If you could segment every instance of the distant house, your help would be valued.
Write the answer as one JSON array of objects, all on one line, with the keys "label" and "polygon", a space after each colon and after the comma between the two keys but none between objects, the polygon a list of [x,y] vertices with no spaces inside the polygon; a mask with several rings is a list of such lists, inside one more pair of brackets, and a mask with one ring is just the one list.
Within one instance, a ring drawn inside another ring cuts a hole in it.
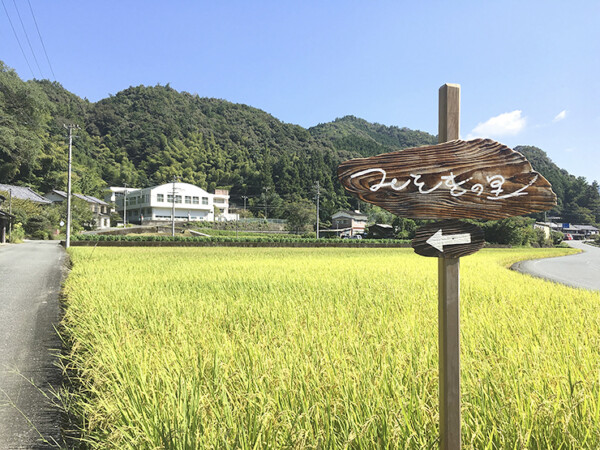
[{"label": "distant house", "polygon": [[388,224],[373,224],[368,227],[368,232],[367,237],[371,239],[391,239],[395,238],[394,227]]},{"label": "distant house", "polygon": [[137,190],[112,187],[111,189],[115,194],[116,211],[123,217],[126,209],[127,223],[148,224],[153,223],[168,222],[173,220],[172,214],[174,206],[176,221],[220,221],[235,220],[238,215],[229,213],[229,190],[216,189],[214,194],[209,193],[201,188],[188,183],[176,182]]},{"label": "distant house", "polygon": [[14,185],[0,184],[0,192],[4,192],[8,193],[7,201],[10,201],[10,197],[17,199],[26,200],[39,204],[51,204],[52,202],[46,198],[38,194],[29,187],[17,186]]},{"label": "distant house", "polygon": [[[534,225],[534,228],[544,229],[548,236],[550,231],[556,231],[571,235],[573,239],[587,239],[599,234],[600,230],[596,227],[591,225],[579,225],[568,223],[538,222]],[[549,228],[549,232],[545,230]]]},{"label": "distant house", "polygon": [[[86,202],[89,206],[93,214],[96,228],[101,229],[110,227],[110,217],[109,204],[97,198],[92,196],[74,193],[73,196]],[[60,190],[52,190],[43,197],[54,203],[61,203],[67,199],[67,193]]]},{"label": "distant house", "polygon": [[555,230],[555,228],[551,225],[555,225],[554,224],[542,222],[536,222],[533,226],[534,229],[542,230],[546,239],[549,239],[551,235],[551,232]]},{"label": "distant house", "polygon": [[[4,244],[6,241],[6,236],[11,222],[13,222],[15,217],[7,212],[0,210],[0,244]],[[4,196],[0,195],[0,206],[6,199]]]},{"label": "distant house", "polygon": [[0,211],[0,243],[6,243],[6,236],[11,222],[14,222],[15,217],[9,213],[10,204],[13,199],[26,200],[38,204],[50,204],[52,203],[28,187],[4,184],[0,184],[0,204],[3,204],[3,211]]},{"label": "distant house", "polygon": [[355,235],[364,233],[367,221],[367,216],[359,211],[341,210],[332,215],[332,222],[331,231],[335,231],[338,236],[346,236],[350,237]]},{"label": "distant house", "polygon": [[578,235],[582,236],[583,239],[587,239],[599,234],[599,229],[593,226],[589,225],[572,225],[572,226],[576,231]]}]

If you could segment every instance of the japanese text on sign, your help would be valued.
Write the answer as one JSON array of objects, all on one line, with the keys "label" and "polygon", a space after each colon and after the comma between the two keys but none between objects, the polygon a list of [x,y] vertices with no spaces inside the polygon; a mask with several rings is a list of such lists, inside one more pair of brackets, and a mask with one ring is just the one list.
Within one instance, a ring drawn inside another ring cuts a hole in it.
[{"label": "japanese text on sign", "polygon": [[350,176],[351,179],[373,173],[381,173],[381,180],[369,187],[370,191],[375,192],[382,188],[390,188],[395,191],[401,191],[407,188],[412,182],[418,189],[420,194],[428,194],[433,192],[443,185],[450,190],[450,195],[454,197],[459,197],[470,191],[480,196],[486,192],[486,198],[490,200],[500,200],[529,194],[525,191],[536,182],[538,177],[537,173],[528,184],[513,192],[501,195],[504,191],[502,187],[506,179],[501,175],[486,176],[486,186],[480,183],[475,183],[468,190],[462,186],[474,178],[470,177],[461,181],[457,181],[455,175],[451,172],[447,175],[441,176],[439,182],[431,187],[426,187],[424,182],[420,181],[421,175],[417,174],[410,174],[410,178],[403,182],[394,177],[388,182],[386,178],[387,174],[385,170],[380,168],[373,168],[358,172]]}]

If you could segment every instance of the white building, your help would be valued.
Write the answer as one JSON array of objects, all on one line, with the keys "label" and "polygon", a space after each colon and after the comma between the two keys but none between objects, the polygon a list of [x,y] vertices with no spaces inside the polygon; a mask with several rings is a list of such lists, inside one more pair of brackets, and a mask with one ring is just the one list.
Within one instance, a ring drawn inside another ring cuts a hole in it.
[{"label": "white building", "polygon": [[[116,195],[116,211],[123,217],[126,208],[127,214],[127,223],[146,224],[152,222],[171,222],[173,206],[175,207],[175,221],[218,221],[235,220],[237,215],[229,213],[229,195],[227,190],[217,190],[212,194],[196,186],[187,183],[177,182],[141,189],[110,188]],[[119,195],[119,191],[127,193]]]},{"label": "white building", "polygon": [[109,187],[103,192],[105,193],[104,198],[105,202],[111,204],[111,212],[115,212],[117,210],[113,207],[116,203],[118,197],[123,195],[126,192],[131,192],[139,190],[139,188],[123,187]]}]

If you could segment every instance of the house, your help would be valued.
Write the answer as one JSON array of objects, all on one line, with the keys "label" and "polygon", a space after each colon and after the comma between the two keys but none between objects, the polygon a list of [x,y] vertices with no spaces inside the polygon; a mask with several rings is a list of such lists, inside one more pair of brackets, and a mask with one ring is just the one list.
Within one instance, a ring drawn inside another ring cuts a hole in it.
[{"label": "house", "polygon": [[[97,198],[92,196],[74,193],[73,196],[86,202],[89,206],[93,214],[95,223],[96,229],[110,228],[110,215],[109,204]],[[59,190],[53,190],[43,196],[54,203],[61,203],[67,199],[67,193]]]},{"label": "house", "polygon": [[[0,210],[0,244],[6,243],[7,230],[9,230],[10,224],[14,221],[15,217],[7,212]],[[6,196],[0,195],[0,206],[6,200]]]},{"label": "house", "polygon": [[597,227],[590,225],[579,225],[568,223],[540,223],[550,227],[552,231],[558,231],[564,234],[569,234],[574,239],[587,239],[599,234],[599,230]]},{"label": "house", "polygon": [[599,234],[599,229],[593,226],[589,225],[572,225],[572,227],[576,228],[579,235],[583,237],[583,239],[587,239],[597,235]]},{"label": "house", "polygon": [[374,224],[368,227],[368,233],[367,237],[370,239],[395,239],[394,226],[387,224]]},{"label": "house", "polygon": [[127,223],[148,224],[154,223],[169,222],[173,220],[172,215],[174,206],[176,221],[219,221],[236,220],[238,215],[229,213],[229,190],[217,189],[214,194],[209,193],[203,189],[188,183],[176,182],[152,187],[134,190],[127,189],[119,196],[117,189],[123,188],[115,188],[115,199],[116,211],[123,217],[126,211]]},{"label": "house", "polygon": [[364,233],[367,221],[367,216],[357,211],[342,210],[335,213],[332,217],[332,222],[331,231],[335,231],[338,236],[346,236],[350,237],[355,235]]},{"label": "house", "polygon": [[0,243],[6,243],[6,236],[10,226],[10,223],[14,222],[15,216],[9,213],[10,205],[13,199],[25,200],[33,203],[45,205],[47,204],[51,204],[51,202],[28,187],[4,184],[0,184],[0,204],[4,203],[4,211],[0,211]]},{"label": "house", "polygon": [[533,225],[533,229],[540,230],[544,233],[545,239],[549,239],[551,236],[551,231],[555,231],[555,227],[553,227],[554,224],[542,222],[537,222]]},{"label": "house", "polygon": [[11,201],[11,197],[16,199],[27,200],[39,204],[51,204],[52,202],[46,198],[38,194],[29,187],[17,186],[14,185],[0,184],[0,192],[4,192],[8,194],[7,201]]}]

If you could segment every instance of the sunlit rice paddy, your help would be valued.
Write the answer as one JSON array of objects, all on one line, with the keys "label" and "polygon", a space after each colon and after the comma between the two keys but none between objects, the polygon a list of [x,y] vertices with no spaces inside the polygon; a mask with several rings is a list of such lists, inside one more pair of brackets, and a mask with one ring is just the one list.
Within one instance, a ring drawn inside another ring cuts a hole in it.
[{"label": "sunlit rice paddy", "polygon": [[[82,437],[98,448],[436,448],[438,439],[437,356],[437,260],[414,255],[411,249],[71,248],[73,268],[66,285],[67,300],[64,332],[73,348],[65,361],[77,383],[65,401],[71,413],[82,417]],[[519,259],[564,254],[570,250],[502,250],[485,250],[461,260],[461,338],[463,445],[469,448],[599,448],[600,444],[600,294],[561,286],[506,270],[507,265]]]}]

